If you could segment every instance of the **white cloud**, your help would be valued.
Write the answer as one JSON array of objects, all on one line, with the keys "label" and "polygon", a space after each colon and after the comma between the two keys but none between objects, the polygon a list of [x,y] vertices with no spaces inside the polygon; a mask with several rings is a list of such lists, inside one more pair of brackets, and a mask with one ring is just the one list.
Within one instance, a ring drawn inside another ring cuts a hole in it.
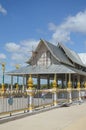
[{"label": "white cloud", "polygon": [[70,41],[70,32],[68,31],[63,30],[59,29],[61,30],[56,30],[56,31],[53,35],[53,40],[56,42],[65,42]]},{"label": "white cloud", "polygon": [[49,23],[49,30],[54,31],[58,30],[57,29],[57,26],[53,23]]},{"label": "white cloud", "polygon": [[0,59],[6,59],[6,55],[2,53],[0,53]]},{"label": "white cloud", "polygon": [[10,57],[11,61],[19,64],[24,64],[24,62],[26,62],[29,58],[31,56],[32,50],[36,48],[36,47],[39,42],[40,41],[32,40],[23,40],[25,41],[21,41],[19,44],[11,42],[10,43],[6,43],[5,45],[5,49],[11,54]]},{"label": "white cloud", "polygon": [[52,41],[55,42],[64,42],[71,41],[71,40],[70,36],[72,32],[77,32],[86,34],[86,11],[82,12],[80,12],[75,15],[76,16],[71,16],[67,17],[63,23],[59,25],[56,26],[54,23],[50,23],[49,25],[49,29],[54,32],[52,36]]},{"label": "white cloud", "polygon": [[28,39],[30,40],[24,40],[20,42],[21,44],[22,45],[26,47],[30,47],[28,49],[32,50],[34,46],[34,50],[35,49],[39,41],[37,41],[33,39]]},{"label": "white cloud", "polygon": [[17,43],[9,42],[11,43],[6,43],[5,47],[8,52],[16,52],[20,50],[20,45],[16,44]]},{"label": "white cloud", "polygon": [[24,55],[29,57],[31,54],[33,50],[35,50],[36,47],[39,42],[40,41],[32,40],[34,39],[30,40],[24,40],[20,42],[21,48],[20,53],[24,52],[23,53]]},{"label": "white cloud", "polygon": [[3,13],[1,14],[6,15],[7,14],[7,10],[5,8],[4,9],[0,3],[0,13]]},{"label": "white cloud", "polygon": [[11,59],[15,61],[24,61],[25,58],[23,54],[21,53],[22,54],[18,53],[13,53]]}]

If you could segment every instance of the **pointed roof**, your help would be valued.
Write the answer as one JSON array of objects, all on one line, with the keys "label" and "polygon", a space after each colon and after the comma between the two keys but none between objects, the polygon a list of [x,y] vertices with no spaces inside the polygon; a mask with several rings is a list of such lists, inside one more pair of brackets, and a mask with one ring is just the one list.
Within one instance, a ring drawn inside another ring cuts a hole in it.
[{"label": "pointed roof", "polygon": [[54,45],[55,44],[50,44],[52,43],[45,41],[47,40],[43,40],[43,41],[46,45],[50,51],[53,56],[61,63],[67,64],[73,66],[73,64],[71,64],[71,63],[67,57],[68,56],[64,55],[64,53],[59,47]]},{"label": "pointed roof", "polygon": [[68,56],[69,59],[75,63],[80,65],[83,66],[84,66],[84,65],[79,56],[76,52],[68,48],[63,44],[62,43],[58,43],[58,46],[62,48],[67,56]]},{"label": "pointed roof", "polygon": [[[83,63],[78,54],[74,51],[68,48],[63,44],[62,43],[58,43],[58,44],[56,47],[55,45],[50,43],[45,40],[42,40],[49,49],[50,51],[53,55],[59,62],[73,66],[74,66],[70,61],[71,59],[71,61],[84,67],[86,67]],[[63,48],[63,52],[62,50]]]},{"label": "pointed roof", "polygon": [[[78,54],[72,50],[68,48],[63,44],[62,43],[58,43],[58,45],[57,46],[53,44],[52,44],[49,42],[45,40],[41,39],[35,51],[36,53],[38,51],[41,45],[41,44],[45,44],[45,45],[49,51],[50,51],[53,56],[58,62],[72,66],[75,66],[71,63],[73,62],[80,65],[84,67],[86,67],[81,60]],[[32,56],[29,61],[30,61],[34,58],[31,58],[34,56]],[[27,63],[29,63],[28,61]]]},{"label": "pointed roof", "polygon": [[[45,45],[47,48],[51,53],[56,60],[61,63],[67,64],[71,66],[73,66],[73,65],[69,60],[65,54],[64,56],[64,53],[59,47],[54,45],[55,44],[52,44],[49,42],[45,40],[43,40],[41,39],[35,51],[36,52],[38,52],[39,48],[40,48],[41,44],[45,44]],[[29,61],[32,61],[30,60],[34,58],[31,57]],[[29,63],[29,62],[28,61],[28,63]]]}]

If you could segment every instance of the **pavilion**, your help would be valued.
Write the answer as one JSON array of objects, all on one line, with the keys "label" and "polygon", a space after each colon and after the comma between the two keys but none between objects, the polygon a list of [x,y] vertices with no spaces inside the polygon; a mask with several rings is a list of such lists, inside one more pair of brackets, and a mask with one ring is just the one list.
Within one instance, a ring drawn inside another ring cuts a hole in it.
[{"label": "pavilion", "polygon": [[7,73],[7,74],[11,76],[11,84],[13,80],[14,75],[15,76],[22,76],[24,81],[24,78],[26,78],[26,82],[28,77],[31,74],[33,78],[37,78],[37,85],[39,90],[40,88],[40,79],[47,79],[47,84],[49,89],[50,82],[54,77],[55,74],[57,78],[57,81],[60,80],[62,84],[62,87],[63,89],[65,85],[66,87],[69,80],[70,80],[72,84],[72,87],[75,88],[77,84],[78,80],[80,83],[82,88],[84,84],[86,79],[86,67],[81,60],[78,54],[61,43],[57,43],[59,44],[57,45],[52,44],[45,40],[41,39],[37,47],[30,58],[27,62],[27,66],[23,67],[20,68]]}]

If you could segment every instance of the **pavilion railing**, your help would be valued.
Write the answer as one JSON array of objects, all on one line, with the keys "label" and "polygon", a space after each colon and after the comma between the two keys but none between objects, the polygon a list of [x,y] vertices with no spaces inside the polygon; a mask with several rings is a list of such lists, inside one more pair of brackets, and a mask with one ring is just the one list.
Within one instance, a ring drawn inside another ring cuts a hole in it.
[{"label": "pavilion railing", "polygon": [[[35,89],[30,92],[33,92],[32,97],[31,99],[30,95],[31,96],[30,94],[32,93],[28,94],[28,91],[20,91],[22,90],[14,91],[16,90],[12,91],[6,91],[4,92],[0,91],[0,117],[5,116],[11,114],[9,115],[14,115],[12,114],[22,112],[27,112],[31,110],[31,111],[35,111],[35,110],[47,107],[51,107],[55,105],[55,100],[54,102],[55,98],[54,95],[56,92],[56,98],[57,106],[62,104],[64,103],[68,103],[70,102],[69,97],[69,91],[71,94],[71,100],[72,102],[82,100],[86,98],[86,89],[85,88],[81,89],[70,89],[72,90],[64,89],[56,89],[55,91],[52,89],[47,89],[37,90]],[[30,103],[32,99],[32,106],[29,105],[31,105]],[[81,94],[79,95],[79,92]],[[78,97],[80,96],[81,96],[82,97]]]}]

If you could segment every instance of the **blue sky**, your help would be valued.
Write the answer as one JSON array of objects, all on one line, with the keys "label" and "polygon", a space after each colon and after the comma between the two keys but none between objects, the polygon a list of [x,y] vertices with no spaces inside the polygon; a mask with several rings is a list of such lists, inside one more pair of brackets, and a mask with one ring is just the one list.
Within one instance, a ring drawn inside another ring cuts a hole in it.
[{"label": "blue sky", "polygon": [[[30,57],[32,48],[35,48],[40,39],[40,38],[45,39],[53,43],[53,44],[57,44],[57,42],[61,42],[78,53],[85,53],[86,51],[86,0],[35,0],[0,0],[0,62],[6,62],[6,72],[15,68],[15,64],[19,64],[24,65],[25,61]],[[0,69],[1,71],[1,66]]]}]

